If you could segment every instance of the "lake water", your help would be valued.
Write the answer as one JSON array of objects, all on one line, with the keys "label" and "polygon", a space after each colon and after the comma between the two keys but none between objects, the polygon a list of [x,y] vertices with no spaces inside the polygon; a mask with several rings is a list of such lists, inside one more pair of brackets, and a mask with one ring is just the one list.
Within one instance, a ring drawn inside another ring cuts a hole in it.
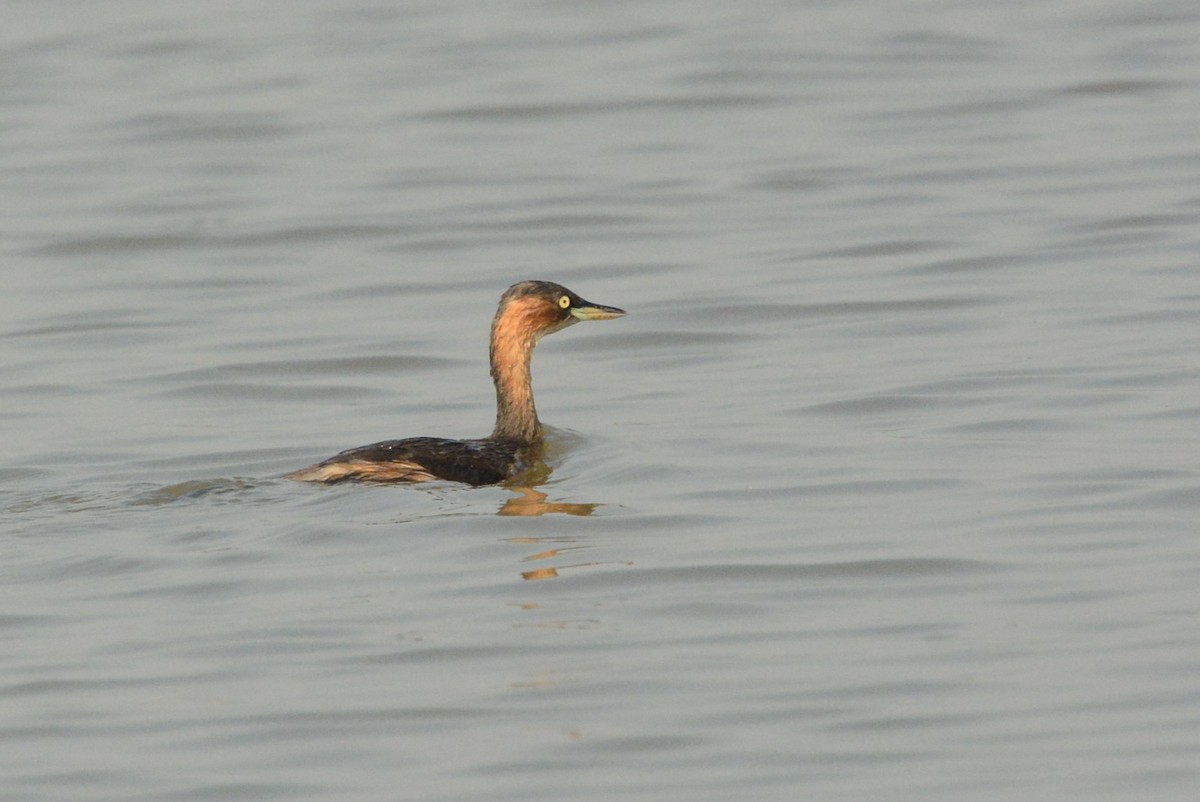
[{"label": "lake water", "polygon": [[[1196,799],[1200,781],[1200,6],[1190,2],[681,3],[7,3],[0,28],[0,277],[0,800],[404,800]],[[630,315],[548,337],[533,360],[539,411],[551,429],[548,469],[534,488],[306,486],[279,477],[343,448],[398,436],[482,436],[495,414],[486,361],[488,323],[502,289],[521,278],[548,278]]]}]

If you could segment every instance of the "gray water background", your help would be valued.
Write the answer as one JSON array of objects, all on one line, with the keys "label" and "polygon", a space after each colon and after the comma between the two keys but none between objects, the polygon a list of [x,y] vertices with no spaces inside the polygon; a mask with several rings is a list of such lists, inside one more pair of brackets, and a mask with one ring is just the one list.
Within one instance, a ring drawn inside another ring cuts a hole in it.
[{"label": "gray water background", "polygon": [[[72,2],[7,2],[0,36],[0,800],[1195,799],[1200,787],[1200,367],[1200,7],[1191,2],[638,3]],[[578,326],[542,342],[533,364],[539,409],[551,429],[551,474],[538,489],[307,487],[278,477],[342,448],[406,435],[481,436],[492,424],[486,329],[501,290],[522,278],[558,279],[588,299],[627,308],[628,318]]]}]

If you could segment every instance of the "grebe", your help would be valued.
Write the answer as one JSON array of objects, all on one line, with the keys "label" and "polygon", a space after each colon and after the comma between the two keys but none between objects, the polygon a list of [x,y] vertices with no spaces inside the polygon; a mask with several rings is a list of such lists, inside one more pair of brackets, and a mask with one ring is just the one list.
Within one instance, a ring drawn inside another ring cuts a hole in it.
[{"label": "grebe", "polygon": [[532,393],[530,365],[532,351],[541,337],[584,320],[601,320],[624,316],[624,309],[589,303],[559,284],[543,281],[525,281],[512,285],[502,296],[491,327],[490,352],[491,374],[496,388],[497,404],[496,424],[492,433],[485,438],[465,440],[423,437],[384,441],[342,452],[322,462],[287,475],[296,480],[330,483],[348,480],[367,482],[410,483],[438,480],[450,480],[478,486],[498,483],[521,472],[541,446],[543,430],[536,412]]}]

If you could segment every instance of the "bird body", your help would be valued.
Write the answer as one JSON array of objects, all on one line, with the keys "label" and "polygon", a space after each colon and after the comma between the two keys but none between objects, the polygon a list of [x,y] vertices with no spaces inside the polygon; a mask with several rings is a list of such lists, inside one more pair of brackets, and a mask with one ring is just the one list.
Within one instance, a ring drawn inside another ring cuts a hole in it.
[{"label": "bird body", "polygon": [[443,479],[477,486],[499,483],[522,472],[541,450],[543,432],[533,400],[530,364],[533,349],[541,337],[582,320],[610,319],[624,315],[624,310],[589,303],[560,285],[543,281],[527,281],[512,285],[503,295],[491,327],[490,352],[491,373],[497,394],[497,413],[494,431],[486,438],[462,440],[428,437],[384,441],[344,451],[331,458],[288,475],[291,479],[328,483],[350,480],[366,482],[411,483]]}]

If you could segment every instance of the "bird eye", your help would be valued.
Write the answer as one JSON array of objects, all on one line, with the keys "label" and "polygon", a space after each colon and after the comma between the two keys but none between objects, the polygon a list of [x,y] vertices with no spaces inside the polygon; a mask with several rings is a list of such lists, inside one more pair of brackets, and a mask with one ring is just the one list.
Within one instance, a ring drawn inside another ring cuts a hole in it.
[{"label": "bird eye", "polygon": [[569,308],[571,304],[571,301],[569,297],[564,295],[559,298],[558,304],[560,308],[565,309]]}]

